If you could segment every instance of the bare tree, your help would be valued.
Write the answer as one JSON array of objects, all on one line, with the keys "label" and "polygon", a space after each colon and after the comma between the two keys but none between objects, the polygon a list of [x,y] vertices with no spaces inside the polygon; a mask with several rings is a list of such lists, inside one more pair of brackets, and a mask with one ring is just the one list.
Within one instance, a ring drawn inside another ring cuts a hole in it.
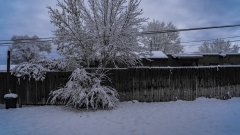
[{"label": "bare tree", "polygon": [[101,66],[104,67],[109,63],[113,63],[114,65],[123,64],[132,65],[138,63],[139,55],[135,52],[140,52],[144,50],[139,44],[139,40],[137,34],[140,30],[142,23],[146,21],[146,19],[140,17],[143,11],[138,8],[140,1],[138,0],[88,0],[87,4],[82,0],[65,0],[63,2],[58,1],[57,7],[58,5],[61,11],[58,9],[54,9],[48,6],[49,12],[51,18],[51,22],[57,27],[57,30],[53,32],[56,37],[54,41],[58,46],[57,49],[62,55],[75,58],[79,63],[79,65],[88,66],[95,61],[99,61]]},{"label": "bare tree", "polygon": [[233,45],[233,47],[230,41],[225,41],[222,39],[217,39],[215,40],[211,43],[207,42],[204,42],[203,45],[198,48],[199,52],[206,53],[238,53],[239,49],[238,45]]},{"label": "bare tree", "polygon": [[[143,36],[143,41],[145,45],[153,51],[161,51],[166,54],[169,53],[173,53],[173,54],[182,52],[184,51],[184,47],[181,45],[180,41],[179,32],[170,32],[168,33],[149,34]],[[143,27],[143,31],[156,31],[171,30],[175,30],[178,28],[175,26],[170,22],[166,24],[165,22],[161,22],[157,20],[153,20],[152,22],[148,22],[148,24]]]},{"label": "bare tree", "polygon": [[27,36],[29,35],[23,36],[15,36],[15,35],[10,39],[14,42],[13,43],[9,48],[9,49],[11,52],[11,62],[14,64],[19,64],[25,62],[29,62],[30,60],[37,59],[45,58],[45,53],[50,53],[51,51],[51,44],[50,42],[42,41],[39,37],[35,35],[31,37]]}]

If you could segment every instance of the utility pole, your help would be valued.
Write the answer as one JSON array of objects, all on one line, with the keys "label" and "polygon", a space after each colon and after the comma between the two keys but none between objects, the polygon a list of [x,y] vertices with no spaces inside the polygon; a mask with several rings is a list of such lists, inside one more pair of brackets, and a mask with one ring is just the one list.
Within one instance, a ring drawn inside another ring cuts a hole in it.
[{"label": "utility pole", "polygon": [[6,86],[8,92],[10,88],[10,50],[8,50],[7,55],[7,83]]}]

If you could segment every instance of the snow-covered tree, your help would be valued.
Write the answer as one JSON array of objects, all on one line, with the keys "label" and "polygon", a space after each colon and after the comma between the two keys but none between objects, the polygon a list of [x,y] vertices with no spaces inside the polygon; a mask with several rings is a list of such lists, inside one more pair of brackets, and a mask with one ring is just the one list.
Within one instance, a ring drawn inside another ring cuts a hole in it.
[{"label": "snow-covered tree", "polygon": [[[101,68],[105,68],[108,64],[112,64],[116,66],[121,64],[129,65],[133,65],[139,62],[140,58],[139,54],[141,54],[146,50],[141,46],[138,34],[141,29],[142,25],[147,19],[139,17],[143,12],[138,8],[140,1],[138,0],[87,0],[86,2],[83,0],[65,0],[62,2],[58,1],[58,10],[48,6],[51,21],[57,28],[53,33],[56,37],[53,42],[58,46],[56,50],[67,59],[74,59],[75,63],[79,65],[77,69],[72,74],[68,82],[65,87],[54,91],[50,95],[50,100],[53,104],[59,101],[68,106],[72,106],[76,108],[85,106],[95,109],[99,107],[108,108],[114,108],[119,101],[117,92],[113,87],[105,86],[101,83],[104,80],[105,74],[104,72],[98,72]],[[88,67],[96,61],[99,63],[98,68],[95,73],[88,73],[81,67]]]},{"label": "snow-covered tree", "polygon": [[222,39],[218,39],[214,40],[211,44],[210,42],[205,42],[198,48],[199,52],[206,53],[238,53],[239,49],[238,45],[232,45],[230,41],[225,41]]},{"label": "snow-covered tree", "polygon": [[[143,41],[145,46],[153,51],[161,51],[166,54],[170,53],[174,54],[176,53],[180,53],[184,51],[184,47],[181,45],[180,41],[179,32],[170,32],[168,33],[149,34],[147,34],[143,35]],[[177,27],[175,26],[170,22],[169,23],[161,22],[157,20],[152,20],[154,21],[149,22],[143,27],[143,31],[156,31],[173,30],[177,30]]]},{"label": "snow-covered tree", "polygon": [[62,55],[74,58],[78,63],[80,65],[87,67],[93,62],[98,61],[100,66],[104,68],[107,64],[111,63],[117,66],[119,64],[133,65],[137,63],[140,57],[137,52],[142,52],[143,48],[139,44],[138,32],[139,32],[143,22],[145,22],[147,18],[141,18],[140,15],[142,15],[142,10],[138,8],[140,1],[138,0],[88,0],[85,3],[84,0],[64,0],[63,2],[58,1],[58,9],[53,9],[52,7],[48,6],[51,21],[58,29],[54,31],[55,38],[54,43],[58,45],[57,49]]},{"label": "snow-covered tree", "polygon": [[75,108],[90,107],[94,109],[98,109],[100,107],[104,109],[110,109],[115,108],[118,102],[119,102],[118,95],[117,91],[113,88],[108,86],[104,86],[100,83],[104,80],[105,74],[97,73],[98,74],[90,73],[86,72],[86,70],[82,68],[76,68],[78,69],[74,70],[70,78],[65,87],[59,89],[51,92],[50,95],[49,102],[53,104],[57,103],[61,103],[67,106],[73,107]]},{"label": "snow-covered tree", "polygon": [[11,39],[13,43],[12,44],[9,48],[9,49],[11,52],[11,63],[15,64],[19,64],[25,62],[29,62],[30,60],[37,59],[41,59],[46,57],[45,54],[46,53],[50,53],[51,51],[51,44],[52,43],[41,40],[38,36],[35,35],[31,37],[27,36],[29,35],[23,36],[16,36],[14,35]]}]

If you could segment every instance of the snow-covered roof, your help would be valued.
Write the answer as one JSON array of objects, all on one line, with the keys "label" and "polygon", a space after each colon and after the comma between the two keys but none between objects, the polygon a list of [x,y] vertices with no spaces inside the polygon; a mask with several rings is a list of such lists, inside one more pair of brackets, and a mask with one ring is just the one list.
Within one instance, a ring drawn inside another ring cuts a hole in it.
[{"label": "snow-covered roof", "polygon": [[240,53],[226,53],[226,55],[240,55]]},{"label": "snow-covered roof", "polygon": [[150,56],[147,56],[147,58],[164,58],[165,59],[169,57],[166,55],[161,51],[152,51]]},{"label": "snow-covered roof", "polygon": [[169,54],[171,55],[175,58],[203,58],[205,56],[219,56],[226,57],[228,55],[240,55],[240,53],[183,53],[181,54]]},{"label": "snow-covered roof", "polygon": [[231,55],[240,55],[240,53],[222,53],[224,52],[220,53],[206,53],[194,52],[196,53],[189,53],[192,54],[207,55],[218,55],[222,56]]}]

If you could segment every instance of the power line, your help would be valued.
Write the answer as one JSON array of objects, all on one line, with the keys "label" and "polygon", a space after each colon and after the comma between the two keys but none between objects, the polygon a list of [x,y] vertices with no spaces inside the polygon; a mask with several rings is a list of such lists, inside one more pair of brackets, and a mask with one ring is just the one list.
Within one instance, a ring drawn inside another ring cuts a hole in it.
[{"label": "power line", "polygon": [[[167,33],[171,32],[186,31],[200,30],[209,29],[225,28],[232,27],[236,27],[240,26],[240,24],[235,24],[237,25],[229,25],[219,26],[203,27],[194,28],[184,29],[169,30],[155,31],[150,31],[140,32],[140,34],[154,34]],[[46,38],[38,38],[28,39],[24,39],[8,40],[0,40],[1,41],[12,41],[10,42],[21,40],[19,41],[24,40],[29,40],[46,39],[52,39],[50,40],[46,40],[34,41],[26,42],[22,42],[20,43],[25,43],[42,42],[52,42],[53,38],[57,38],[55,37],[48,37]],[[204,40],[194,41],[180,42],[183,43],[200,42],[205,41],[210,41],[215,39],[211,39],[209,40]],[[0,43],[0,46],[8,46],[13,44],[14,43],[6,42],[4,43]],[[223,39],[232,38],[236,37],[240,37],[240,36],[233,36],[235,37],[220,38]]]},{"label": "power line", "polygon": [[[10,40],[6,40],[4,39],[0,40],[0,42],[3,41],[7,41],[11,42],[16,41],[27,40],[31,40],[42,41],[44,40],[38,40],[41,39],[50,39],[52,40],[57,37],[47,37],[41,38],[37,37],[39,38],[31,38],[23,39],[25,38],[19,39]],[[58,36],[63,38],[66,37],[71,37],[69,36]]]},{"label": "power line", "polygon": [[33,38],[23,39],[25,38],[20,39],[8,40],[0,40],[1,41],[18,41],[21,40],[19,41],[24,40],[33,40],[46,39],[52,39],[56,37],[47,37],[45,38]]},{"label": "power line", "polygon": [[212,29],[225,28],[232,27],[236,27],[240,26],[240,24],[235,24],[237,25],[230,25],[218,26],[204,27],[193,28],[183,29],[169,30],[155,31],[147,31],[139,33],[141,34],[151,34],[166,33],[172,32],[187,31],[202,30],[207,29]]},{"label": "power line", "polygon": [[[224,28],[233,27],[239,27],[240,25],[240,24],[236,24],[232,25],[227,25],[219,26],[203,27],[192,28],[184,29],[178,29],[170,30],[154,31],[148,31],[140,32],[140,34],[151,34],[166,33],[172,32],[185,31],[190,31],[197,30],[212,29]],[[48,37],[46,38],[37,38],[27,39],[23,39],[7,40],[0,40],[1,41],[8,41],[23,40],[29,40],[44,39],[52,39],[57,37]],[[70,37],[68,36],[61,36],[64,37]]]},{"label": "power line", "polygon": [[0,43],[0,46],[10,46],[14,44],[28,43],[41,43],[48,42],[52,42],[52,40],[42,40],[40,41],[32,41],[18,42],[16,43],[12,42],[8,42]]},{"label": "power line", "polygon": [[9,46],[11,45],[6,45],[2,44],[4,45],[0,44],[0,46]]},{"label": "power line", "polygon": [[[196,41],[192,41],[180,42],[181,45],[183,43],[187,44],[185,43],[189,44],[187,43],[193,43],[206,41],[210,41],[218,39],[222,39],[235,38],[240,37],[240,36],[234,36],[232,37],[218,38],[214,39],[200,40]],[[11,46],[13,44],[18,44],[16,43],[12,43],[9,42],[5,43],[0,43],[0,46]],[[18,42],[21,43],[27,43],[42,42],[52,42],[52,40],[41,40],[43,41],[39,41],[27,42]],[[177,44],[175,43],[171,43],[165,42],[166,43],[156,42],[152,43],[155,44]],[[203,45],[201,44],[197,44],[193,45],[183,45],[186,46],[194,46]],[[236,42],[240,41],[240,40],[235,40],[231,41],[231,40],[228,42]]]},{"label": "power line", "polygon": [[[185,44],[188,43],[186,44],[190,43],[193,43],[206,41],[210,41],[218,39],[224,39],[233,38],[240,37],[240,36],[235,36],[231,37],[221,38],[211,39],[205,40],[191,41],[184,42],[180,42],[178,43],[182,45],[185,43]],[[151,44],[176,44],[176,41],[175,43],[163,42],[164,43],[160,42],[154,42]],[[227,40],[230,42],[236,42],[240,41],[240,40],[232,40],[234,41]],[[197,46],[195,45],[191,45],[193,44],[189,45],[184,45],[185,46]],[[199,45],[203,45],[201,44],[196,44]]]},{"label": "power line", "polygon": [[219,38],[211,39],[203,40],[189,41],[185,41],[180,43],[186,43],[199,42],[208,41],[212,41],[218,39],[222,39],[235,38],[240,37],[240,36],[235,36],[231,37]]},{"label": "power line", "polygon": [[[198,46],[203,44],[196,44],[194,45],[183,45],[186,46]],[[240,40],[234,40],[232,41],[228,41],[231,42],[239,42]]]}]

